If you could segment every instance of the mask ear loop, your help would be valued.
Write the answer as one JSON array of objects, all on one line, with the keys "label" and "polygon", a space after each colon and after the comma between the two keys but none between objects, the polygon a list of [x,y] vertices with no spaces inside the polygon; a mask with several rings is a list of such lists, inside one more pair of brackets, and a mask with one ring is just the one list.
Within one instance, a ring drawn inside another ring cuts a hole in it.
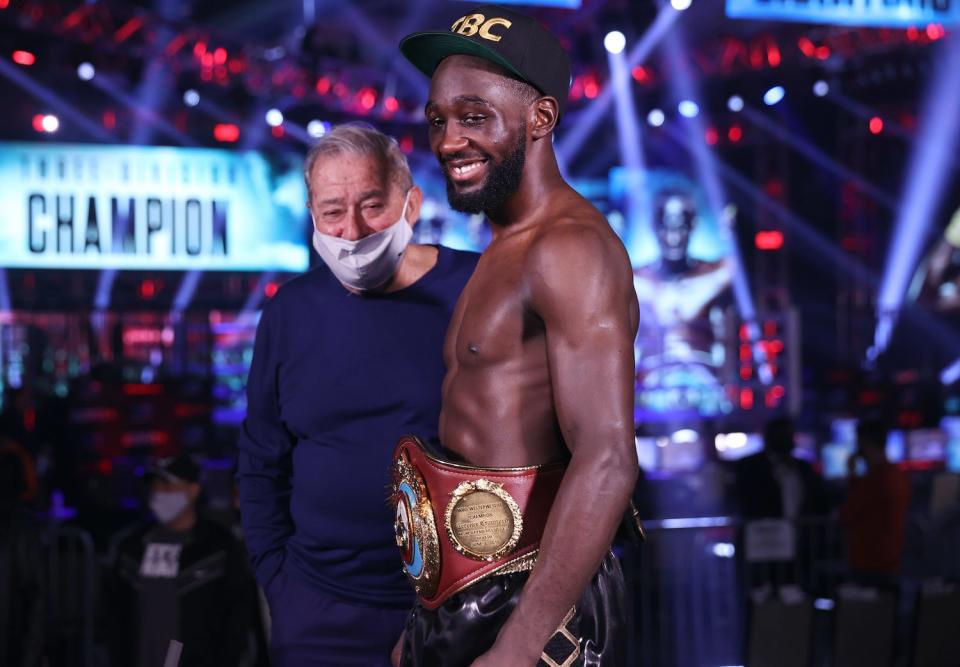
[{"label": "mask ear loop", "polygon": [[409,196],[412,190],[412,187],[406,191],[404,203],[400,219],[404,221],[405,223],[410,224],[406,217],[406,211],[408,206],[409,200]]}]

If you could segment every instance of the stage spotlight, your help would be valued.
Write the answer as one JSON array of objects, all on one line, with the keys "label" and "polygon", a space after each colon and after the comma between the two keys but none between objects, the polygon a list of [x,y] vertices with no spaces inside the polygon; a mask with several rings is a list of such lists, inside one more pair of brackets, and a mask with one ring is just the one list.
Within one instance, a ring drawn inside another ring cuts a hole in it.
[{"label": "stage spotlight", "polygon": [[43,131],[47,133],[54,133],[59,129],[60,123],[58,117],[52,114],[47,114],[42,117],[40,124]]},{"label": "stage spotlight", "polygon": [[960,358],[948,366],[941,372],[940,379],[943,385],[947,386],[951,385],[960,379]]},{"label": "stage spotlight", "polygon": [[936,68],[924,93],[917,133],[906,170],[906,180],[899,198],[900,206],[888,247],[884,273],[877,299],[878,322],[874,337],[874,345],[881,354],[888,345],[920,258],[926,246],[944,195],[952,185],[951,168],[960,145],[960,90],[956,85],[956,75],[960,68],[960,41],[953,39],[942,46]]},{"label": "stage spotlight", "polygon": [[328,130],[328,124],[322,121],[314,119],[309,122],[306,127],[307,133],[314,138],[319,138],[325,135]]},{"label": "stage spotlight", "polygon": [[687,118],[695,118],[699,113],[699,107],[696,102],[689,100],[682,100],[678,106],[678,110],[681,115]]},{"label": "stage spotlight", "polygon": [[623,33],[615,30],[607,33],[603,42],[605,49],[612,54],[620,54],[624,50],[626,43],[626,39]]},{"label": "stage spotlight", "polygon": [[884,123],[882,119],[878,116],[873,116],[869,121],[868,125],[870,133],[876,135],[880,134],[884,128]]},{"label": "stage spotlight", "polygon": [[659,127],[663,125],[665,121],[665,115],[663,111],[655,108],[650,111],[647,116],[647,121],[650,126],[655,127]]},{"label": "stage spotlight", "polygon": [[77,74],[80,79],[84,81],[90,81],[95,75],[95,68],[90,62],[82,62],[77,69]]},{"label": "stage spotlight", "polygon": [[188,106],[194,107],[198,105],[200,100],[200,95],[196,90],[192,89],[187,89],[183,94],[183,102]]},{"label": "stage spotlight", "polygon": [[265,117],[266,123],[272,127],[278,127],[282,125],[284,121],[283,113],[279,109],[271,108],[266,112]]},{"label": "stage spotlight", "polygon": [[813,92],[815,96],[819,97],[823,97],[828,94],[830,89],[829,85],[826,81],[822,80],[817,80],[813,85]]},{"label": "stage spotlight", "polygon": [[769,106],[774,106],[784,99],[785,95],[785,89],[781,86],[774,86],[765,93],[763,99],[765,104]]},{"label": "stage spotlight", "polygon": [[734,95],[729,98],[727,104],[728,109],[733,112],[740,112],[744,107],[744,101],[742,97],[738,95]]},{"label": "stage spotlight", "polygon": [[671,0],[671,5],[674,9],[678,11],[682,11],[687,9],[692,5],[692,0]]}]

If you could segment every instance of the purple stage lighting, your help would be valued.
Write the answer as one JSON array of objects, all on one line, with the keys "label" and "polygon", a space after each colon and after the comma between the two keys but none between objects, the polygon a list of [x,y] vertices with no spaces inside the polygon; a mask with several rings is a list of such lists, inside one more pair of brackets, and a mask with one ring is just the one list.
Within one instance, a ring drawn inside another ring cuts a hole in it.
[{"label": "purple stage lighting", "polygon": [[910,159],[905,187],[901,195],[901,203],[886,260],[884,273],[878,296],[878,322],[875,334],[873,357],[885,351],[892,336],[905,293],[921,252],[925,244],[948,178],[952,172],[950,167],[955,155],[960,124],[960,87],[956,82],[956,74],[960,69],[960,38],[953,36],[942,44],[938,68],[926,93],[918,126],[920,130]]}]

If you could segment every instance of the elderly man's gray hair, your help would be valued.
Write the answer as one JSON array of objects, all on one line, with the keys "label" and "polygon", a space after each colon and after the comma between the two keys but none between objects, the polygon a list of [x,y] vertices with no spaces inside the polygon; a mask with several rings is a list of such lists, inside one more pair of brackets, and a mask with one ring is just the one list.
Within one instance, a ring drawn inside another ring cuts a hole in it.
[{"label": "elderly man's gray hair", "polygon": [[319,139],[310,149],[305,157],[304,176],[309,196],[312,200],[311,183],[311,176],[314,165],[319,158],[334,155],[349,154],[373,157],[380,166],[384,181],[391,181],[404,193],[414,185],[407,158],[400,149],[396,140],[367,125],[358,123],[349,123],[335,127]]}]

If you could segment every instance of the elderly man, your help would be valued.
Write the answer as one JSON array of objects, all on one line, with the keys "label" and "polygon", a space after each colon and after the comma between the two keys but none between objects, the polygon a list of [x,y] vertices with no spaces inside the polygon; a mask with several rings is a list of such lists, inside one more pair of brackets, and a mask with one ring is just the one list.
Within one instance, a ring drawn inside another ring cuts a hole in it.
[{"label": "elderly man", "polygon": [[399,540],[405,568],[419,594],[402,645],[402,664],[451,667],[626,664],[625,603],[621,568],[609,549],[638,476],[633,420],[634,337],[637,331],[638,309],[627,252],[600,213],[563,180],[554,152],[552,134],[562,115],[570,77],[569,61],[557,39],[529,17],[492,5],[465,14],[446,32],[418,33],[401,42],[402,53],[432,79],[425,111],[430,143],[447,180],[448,199],[455,209],[488,215],[493,237],[459,302],[446,341],[447,372],[439,432],[448,460],[429,455],[414,438],[401,439],[396,452],[395,494]]},{"label": "elderly man", "polygon": [[313,244],[324,264],[284,285],[265,308],[259,325],[248,383],[248,412],[241,435],[238,479],[244,532],[258,578],[266,593],[272,615],[272,651],[275,665],[386,665],[412,600],[396,560],[392,515],[386,503],[392,443],[405,432],[430,440],[436,439],[444,365],[442,354],[443,338],[455,304],[476,263],[477,255],[443,247],[409,244],[423,194],[413,183],[407,161],[393,139],[365,126],[347,125],[335,128],[316,143],[306,158],[305,173],[314,228]]}]

